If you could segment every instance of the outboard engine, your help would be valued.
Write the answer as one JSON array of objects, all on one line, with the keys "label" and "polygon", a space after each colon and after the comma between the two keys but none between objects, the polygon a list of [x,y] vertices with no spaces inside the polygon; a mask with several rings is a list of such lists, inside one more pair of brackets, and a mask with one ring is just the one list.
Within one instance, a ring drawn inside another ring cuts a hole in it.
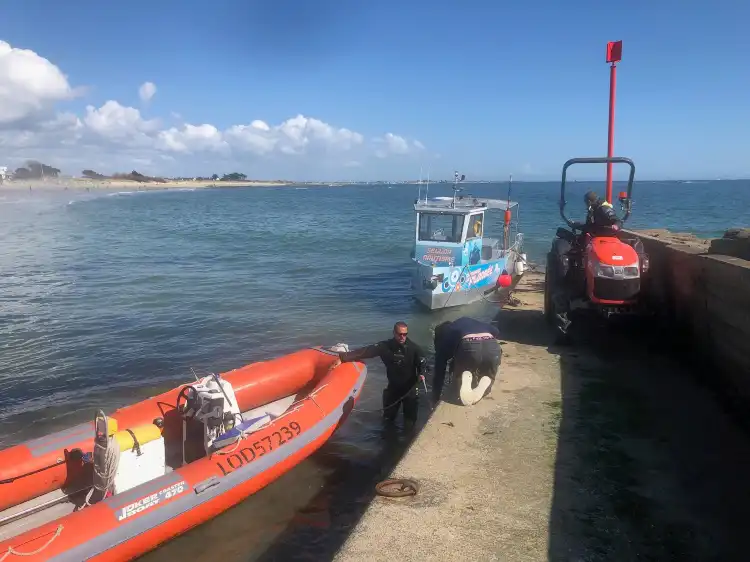
[{"label": "outboard engine", "polygon": [[[181,412],[183,417],[183,458],[186,441],[191,441],[195,431],[188,431],[188,424],[189,420],[192,430],[202,427],[203,441],[203,452],[208,455],[211,447],[217,437],[233,427],[238,421],[242,421],[242,416],[232,386],[228,381],[221,379],[219,375],[211,374],[201,379],[196,383],[186,387],[180,392],[181,396],[185,393],[186,400]],[[184,462],[191,462],[184,458]]]}]

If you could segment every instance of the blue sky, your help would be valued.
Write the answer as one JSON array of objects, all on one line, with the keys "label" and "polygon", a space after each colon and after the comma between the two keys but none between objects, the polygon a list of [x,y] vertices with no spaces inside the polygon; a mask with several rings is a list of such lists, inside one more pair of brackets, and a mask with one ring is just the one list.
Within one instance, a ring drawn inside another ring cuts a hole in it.
[{"label": "blue sky", "polygon": [[[750,177],[750,68],[743,51],[750,11],[749,2],[620,2],[521,2],[425,0],[365,2],[350,0],[241,1],[133,0],[128,2],[4,0],[0,39],[19,49],[31,49],[66,75],[72,93],[45,98],[38,115],[24,109],[23,118],[5,119],[0,145],[9,159],[40,155],[72,174],[90,157],[91,166],[136,168],[161,173],[207,174],[238,169],[252,176],[303,179],[391,179],[417,177],[421,166],[435,179],[450,178],[455,168],[473,178],[556,179],[566,158],[606,154],[609,69],[604,61],[606,41],[625,42],[618,75],[615,153],[634,158],[640,179]],[[52,100],[56,114],[67,115],[66,132],[51,134]],[[149,101],[139,99],[139,86],[150,80],[157,90]],[[130,139],[123,121],[135,118],[130,107],[139,113]],[[87,106],[96,112],[112,99],[105,115],[96,113],[86,122]],[[582,171],[573,177],[596,177],[604,168]],[[283,128],[284,122],[299,115],[319,121],[297,121]],[[118,118],[119,134],[103,130]],[[247,126],[227,136],[226,131],[237,124]],[[217,128],[188,129],[185,123]],[[256,119],[268,127],[248,127]],[[81,120],[73,127],[70,113]],[[261,130],[263,138],[248,135]]]}]

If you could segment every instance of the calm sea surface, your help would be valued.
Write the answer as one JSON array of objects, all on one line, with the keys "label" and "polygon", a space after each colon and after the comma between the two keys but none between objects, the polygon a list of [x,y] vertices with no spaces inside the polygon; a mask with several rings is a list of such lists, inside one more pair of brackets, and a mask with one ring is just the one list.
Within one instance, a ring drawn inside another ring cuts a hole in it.
[{"label": "calm sea surface", "polygon": [[[395,320],[408,321],[412,338],[431,351],[431,327],[444,319],[467,313],[489,319],[497,310],[487,302],[439,314],[426,314],[412,303],[409,292],[409,254],[414,230],[412,205],[417,186],[290,187],[123,193],[65,192],[0,192],[0,443],[2,447],[92,418],[95,408],[112,409],[163,391],[191,378],[189,369],[223,371],[307,347],[345,342],[356,346],[388,337]],[[371,497],[372,484],[390,468],[408,442],[408,435],[383,430],[378,412],[358,411],[320,452],[275,483],[236,508],[144,557],[148,560],[172,560],[182,556],[230,560],[322,560],[336,548]],[[720,236],[728,226],[750,226],[750,181],[638,182],[634,190],[634,214],[628,226],[689,231],[703,237]],[[560,221],[556,206],[559,187],[557,183],[514,183],[512,198],[520,202],[520,221],[530,260],[540,262]],[[360,410],[378,409],[385,371],[373,360]],[[593,187],[603,193],[603,184],[573,183],[568,197],[570,213],[583,218],[582,193]],[[467,191],[480,196],[507,197],[507,184],[464,185]],[[449,184],[430,185],[430,196],[451,194]]]}]

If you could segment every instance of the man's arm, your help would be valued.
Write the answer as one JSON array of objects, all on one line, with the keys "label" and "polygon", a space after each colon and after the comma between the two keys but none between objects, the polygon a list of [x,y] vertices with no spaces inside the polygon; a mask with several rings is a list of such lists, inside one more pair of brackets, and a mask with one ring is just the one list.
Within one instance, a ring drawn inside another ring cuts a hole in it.
[{"label": "man's arm", "polygon": [[435,404],[439,401],[444,384],[446,372],[447,363],[455,350],[455,334],[451,325],[442,331],[439,338],[436,337],[434,342],[435,348],[435,360],[434,371],[432,379],[432,399]]},{"label": "man's arm", "polygon": [[571,227],[572,228],[576,230],[584,230],[587,225],[587,223],[575,221],[573,221],[573,223]]},{"label": "man's arm", "polygon": [[415,363],[416,373],[424,375],[427,368],[427,364],[426,355],[423,350],[417,343],[411,342],[414,347],[415,353]]},{"label": "man's arm", "polygon": [[436,378],[438,377],[442,378],[444,377],[448,359],[449,359],[449,354],[445,348],[442,346],[436,350],[435,359],[435,363],[434,367],[435,371],[433,376]]},{"label": "man's arm", "polygon": [[356,361],[378,357],[380,356],[382,351],[380,342],[375,344],[367,346],[347,352],[339,352],[339,358],[341,362],[349,362]]},{"label": "man's arm", "polygon": [[436,349],[435,364],[435,370],[432,379],[432,401],[436,406],[440,399],[445,379],[445,374],[447,362],[449,358],[449,353],[446,346],[442,345]]},{"label": "man's arm", "polygon": [[601,224],[614,225],[621,226],[621,221],[617,215],[613,207],[608,205],[606,206],[603,205],[598,208]]}]

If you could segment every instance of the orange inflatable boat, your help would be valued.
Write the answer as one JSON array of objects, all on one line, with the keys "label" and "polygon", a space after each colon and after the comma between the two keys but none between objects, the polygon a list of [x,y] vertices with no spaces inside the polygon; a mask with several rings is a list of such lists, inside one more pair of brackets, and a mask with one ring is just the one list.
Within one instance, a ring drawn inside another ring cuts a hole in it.
[{"label": "orange inflatable boat", "polygon": [[320,447],[347,417],[358,399],[366,377],[366,367],[360,363],[345,363],[328,372],[338,354],[324,348],[314,348],[189,382],[170,391],[105,415],[100,410],[93,421],[0,451],[0,562],[35,561],[130,560],[230,508],[288,471]]}]

